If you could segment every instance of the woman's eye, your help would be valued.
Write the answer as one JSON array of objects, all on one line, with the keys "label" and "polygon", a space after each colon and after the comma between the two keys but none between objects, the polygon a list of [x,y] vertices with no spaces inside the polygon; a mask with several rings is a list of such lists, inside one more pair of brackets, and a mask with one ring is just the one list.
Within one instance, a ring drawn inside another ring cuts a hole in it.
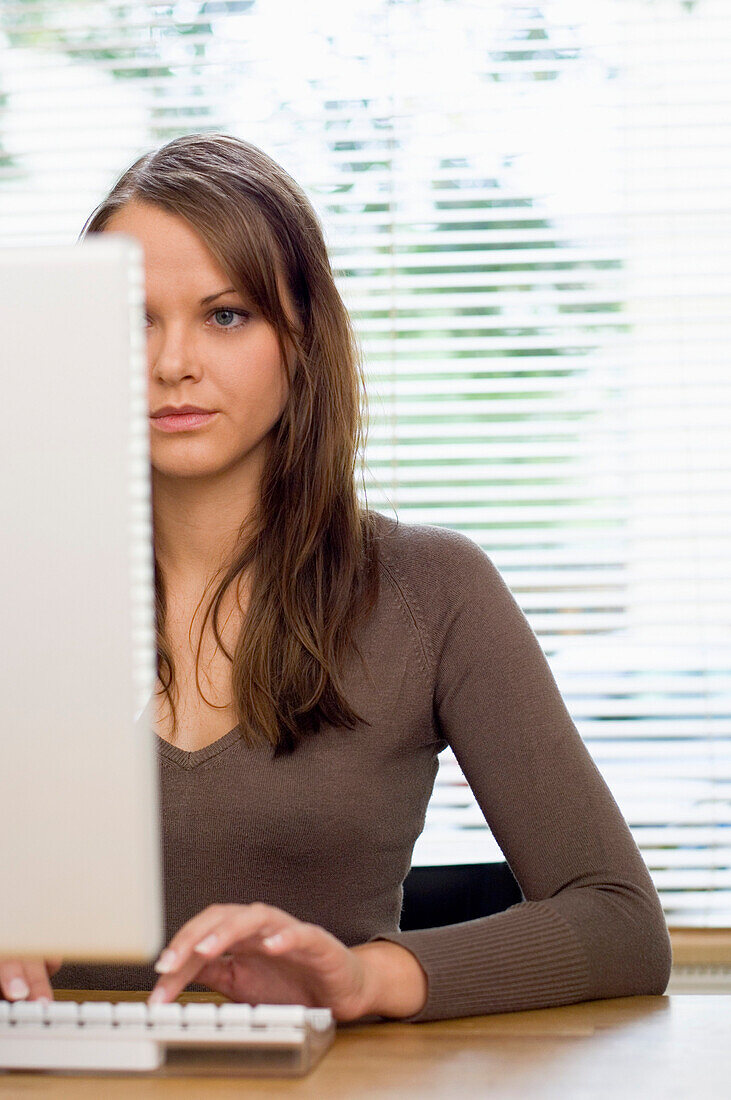
[{"label": "woman's eye", "polygon": [[234,325],[225,320],[222,324],[218,324],[213,326],[226,329],[231,328],[238,328],[242,327],[244,321],[249,315],[246,311],[234,309],[224,308],[213,312],[212,316],[228,318],[239,316],[242,320],[242,324],[238,325]]},{"label": "woman's eye", "polygon": [[[239,329],[250,316],[248,312],[243,310],[230,308],[224,308],[213,311],[212,317],[222,318],[221,322],[212,326],[221,329]],[[241,318],[241,323],[237,325],[233,324],[231,319],[237,317]],[[149,325],[151,317],[147,316],[145,322]]]}]

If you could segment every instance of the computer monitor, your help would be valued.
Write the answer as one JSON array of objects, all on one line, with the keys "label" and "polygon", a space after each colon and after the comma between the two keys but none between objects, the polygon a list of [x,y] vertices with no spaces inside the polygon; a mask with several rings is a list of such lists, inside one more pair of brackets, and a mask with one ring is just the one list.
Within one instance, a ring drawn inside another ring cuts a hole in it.
[{"label": "computer monitor", "polygon": [[148,712],[156,681],[152,524],[142,248],[134,238],[118,234],[65,244],[0,247],[0,351],[2,399],[0,430],[0,612],[0,890],[0,956],[38,955],[90,960],[142,960],[154,956],[162,946],[163,926],[157,756]]}]

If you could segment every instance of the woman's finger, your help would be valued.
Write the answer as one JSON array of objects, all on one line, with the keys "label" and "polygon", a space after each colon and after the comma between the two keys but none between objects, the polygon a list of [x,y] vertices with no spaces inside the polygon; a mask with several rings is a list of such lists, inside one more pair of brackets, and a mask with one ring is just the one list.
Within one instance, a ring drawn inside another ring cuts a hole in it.
[{"label": "woman's finger", "polygon": [[25,965],[23,961],[17,960],[0,961],[0,990],[5,998],[12,1001],[25,999],[29,996],[30,988],[25,975]]},{"label": "woman's finger", "polygon": [[229,955],[203,963],[196,980],[214,990],[221,993],[235,1001],[239,999],[236,995],[237,975],[236,971],[231,965],[233,961]]},{"label": "woman's finger", "polygon": [[29,1000],[37,1000],[43,997],[53,1001],[53,991],[50,984],[48,972],[45,961],[39,960],[30,960],[25,962],[25,976],[29,989]]},{"label": "woman's finger", "polygon": [[49,976],[54,976],[64,963],[62,957],[55,957],[53,958],[47,958],[45,961]]},{"label": "woman's finger", "polygon": [[156,983],[148,999],[148,1003],[168,1003],[176,998],[190,982],[195,980],[200,970],[206,965],[204,959],[193,954],[177,969],[160,977]]},{"label": "woman's finger", "polygon": [[300,921],[288,915],[285,920],[269,921],[264,925],[252,927],[245,914],[235,916],[213,929],[202,942],[194,946],[195,953],[210,960],[237,947],[244,939],[256,936],[265,954],[272,956],[303,950],[313,957],[329,950],[326,932],[317,926]]},{"label": "woman's finger", "polygon": [[154,967],[158,973],[165,974],[177,969],[189,955],[195,942],[201,939],[217,924],[221,921],[226,910],[231,907],[223,905],[211,905],[186,922],[171,939],[169,943],[161,953]]},{"label": "woman's finger", "polygon": [[202,922],[194,919],[171,940],[170,949],[174,954],[172,961],[164,951],[155,967],[163,975],[156,984],[149,999],[150,1003],[163,1003],[174,999],[198,974],[205,965],[222,954],[230,944],[242,945],[246,940],[258,941],[276,932],[281,932],[300,923],[295,918],[281,910],[258,903],[247,906],[237,905],[222,907],[226,915],[213,914],[218,920]]},{"label": "woman's finger", "polygon": [[[211,957],[206,957],[192,950],[185,959],[173,970],[160,976],[153,989],[148,999],[150,1003],[167,1003],[175,999],[191,981],[199,980],[200,972],[212,963]],[[257,934],[253,933],[250,939],[258,939]],[[242,937],[239,937],[239,943],[243,942]]]},{"label": "woman's finger", "polygon": [[193,944],[193,952],[206,959],[216,958],[235,944],[255,936],[261,939],[288,931],[301,923],[295,918],[285,912],[264,906],[260,910],[255,906],[238,906],[216,925],[211,928],[203,939]]},{"label": "woman's finger", "polygon": [[157,973],[166,974],[178,971],[193,954],[197,945],[205,943],[208,949],[197,953],[199,958],[209,958],[219,953],[214,948],[221,930],[233,921],[240,930],[240,938],[260,931],[266,934],[271,930],[279,930],[282,926],[296,919],[281,910],[259,903],[247,905],[211,906],[185,924],[173,937],[155,965]]}]

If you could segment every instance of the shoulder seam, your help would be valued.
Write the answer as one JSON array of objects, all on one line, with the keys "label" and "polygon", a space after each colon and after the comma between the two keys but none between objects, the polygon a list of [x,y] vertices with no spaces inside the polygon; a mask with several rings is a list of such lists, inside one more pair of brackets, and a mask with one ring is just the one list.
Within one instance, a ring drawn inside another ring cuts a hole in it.
[{"label": "shoulder seam", "polygon": [[408,583],[400,572],[397,577],[392,565],[387,565],[379,554],[381,567],[388,576],[401,598],[413,622],[421,648],[424,659],[424,670],[428,676],[433,676],[436,662],[429,638],[428,631],[424,630],[421,614],[417,612],[418,602]]}]

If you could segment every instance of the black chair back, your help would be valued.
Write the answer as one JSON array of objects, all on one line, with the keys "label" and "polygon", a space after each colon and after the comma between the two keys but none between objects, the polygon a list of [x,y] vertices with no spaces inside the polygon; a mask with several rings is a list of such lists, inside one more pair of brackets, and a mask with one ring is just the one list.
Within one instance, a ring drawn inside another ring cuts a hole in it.
[{"label": "black chair back", "polygon": [[467,921],[502,911],[523,900],[523,894],[508,864],[504,863],[459,865],[431,867],[412,867],[404,882],[404,895],[400,927],[404,931],[442,926]]}]

